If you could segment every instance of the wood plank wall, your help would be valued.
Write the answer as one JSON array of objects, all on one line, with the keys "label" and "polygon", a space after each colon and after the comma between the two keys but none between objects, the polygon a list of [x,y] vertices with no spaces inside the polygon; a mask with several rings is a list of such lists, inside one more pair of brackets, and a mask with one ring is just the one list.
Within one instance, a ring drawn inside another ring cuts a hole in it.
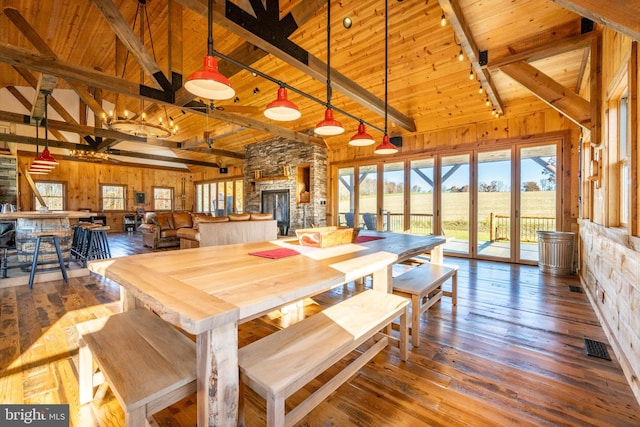
[{"label": "wood plank wall", "polygon": [[[629,231],[633,227],[619,227],[612,213],[617,213],[617,198],[620,191],[615,164],[617,140],[608,138],[607,106],[603,105],[601,111],[603,122],[601,139],[602,143],[599,148],[589,146],[588,141],[583,147],[584,154],[583,167],[587,170],[594,151],[600,149],[601,169],[601,179],[599,185],[587,182],[583,187],[585,193],[583,199],[589,203],[583,207],[582,219],[579,223],[580,231],[580,275],[581,281],[598,316],[636,397],[640,402],[640,237],[631,235]],[[623,68],[632,60],[630,39],[611,30],[604,29],[602,37],[602,81],[603,92],[601,97],[606,104],[608,93]],[[640,132],[640,117],[633,117],[631,121],[636,135]],[[631,102],[637,102],[638,97],[630,96]],[[636,177],[635,186],[639,185],[640,177]],[[638,201],[631,199],[639,210]],[[629,109],[638,113],[638,107]],[[636,148],[633,152],[638,152],[636,138]],[[630,219],[637,222],[637,218]]]},{"label": "wood plank wall", "polygon": [[[184,210],[192,210],[194,205],[194,182],[230,176],[242,176],[242,168],[229,167],[229,174],[220,175],[217,168],[209,168],[199,167],[182,172],[175,169],[162,169],[125,165],[106,164],[64,160],[59,160],[60,164],[49,175],[32,175],[34,181],[56,181],[66,183],[67,194],[66,196],[67,210],[89,209],[95,212],[101,212],[100,184],[108,184],[127,185],[127,212],[104,212],[112,231],[119,232],[123,231],[122,218],[125,213],[133,213],[139,206],[147,210],[153,210],[153,187],[170,187],[174,189],[174,210],[183,210],[182,189],[184,179]],[[22,210],[34,210],[33,193],[23,173],[19,170],[18,186],[20,194],[20,206]],[[27,170],[33,158],[33,154],[19,152],[18,161],[22,170]],[[146,205],[138,205],[134,203],[135,192],[146,192]]]}]

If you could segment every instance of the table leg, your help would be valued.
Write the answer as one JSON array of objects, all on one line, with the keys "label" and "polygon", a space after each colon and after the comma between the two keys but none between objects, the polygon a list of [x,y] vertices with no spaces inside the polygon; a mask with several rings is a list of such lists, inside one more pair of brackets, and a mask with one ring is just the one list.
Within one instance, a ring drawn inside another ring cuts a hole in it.
[{"label": "table leg", "polygon": [[443,262],[443,249],[444,245],[442,244],[443,245],[438,245],[431,250],[430,253],[430,262],[436,264],[442,264]]},{"label": "table leg", "polygon": [[236,427],[238,418],[239,386],[238,353],[237,322],[232,322],[197,335],[196,340],[197,362],[197,406],[198,410],[197,423],[198,427],[209,426],[223,426]]},{"label": "table leg", "polygon": [[379,291],[388,293],[392,293],[392,264],[386,267],[376,271],[373,273],[372,288]]},{"label": "table leg", "polygon": [[135,297],[128,291],[122,285],[120,288],[120,306],[121,312],[132,310],[143,307],[139,300]]}]

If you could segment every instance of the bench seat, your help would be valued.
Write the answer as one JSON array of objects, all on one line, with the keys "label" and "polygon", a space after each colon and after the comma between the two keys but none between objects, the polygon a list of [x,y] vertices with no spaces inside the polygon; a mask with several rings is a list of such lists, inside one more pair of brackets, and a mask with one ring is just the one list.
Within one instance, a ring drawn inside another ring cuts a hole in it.
[{"label": "bench seat", "polygon": [[[373,290],[367,290],[284,329],[278,331],[244,347],[239,350],[239,364],[242,383],[248,385],[267,401],[267,427],[290,426],[297,422],[359,370],[379,352],[388,345],[390,337],[379,332],[400,316],[400,358],[406,361],[408,350],[407,312],[409,300],[400,296]],[[348,366],[285,415],[285,399],[300,389],[306,384],[371,338],[376,341]]]},{"label": "bench seat", "polygon": [[[413,347],[419,347],[420,341],[420,316],[442,298],[442,296],[447,296],[452,298],[452,305],[457,305],[457,266],[453,265],[443,265],[426,262],[419,265],[398,276],[393,279],[393,293],[402,296],[407,297],[411,299],[411,337]],[[452,280],[452,291],[443,291],[442,286],[450,277]]]},{"label": "bench seat", "polygon": [[[79,361],[80,404],[85,404],[93,399],[93,387],[99,384],[102,380],[106,381],[125,412],[125,426],[135,427],[148,425],[147,418],[156,412],[196,392],[196,347],[194,342],[147,309],[136,309],[81,323],[77,327],[80,336]],[[94,362],[99,369],[99,374],[94,374]]]}]

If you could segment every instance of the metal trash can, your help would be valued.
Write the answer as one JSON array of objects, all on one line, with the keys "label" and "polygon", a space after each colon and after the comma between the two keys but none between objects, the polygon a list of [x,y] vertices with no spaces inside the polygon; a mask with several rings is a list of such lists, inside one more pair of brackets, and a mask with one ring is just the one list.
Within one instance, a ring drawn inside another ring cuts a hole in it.
[{"label": "metal trash can", "polygon": [[575,240],[575,233],[571,232],[543,231],[537,231],[538,238],[539,260],[538,264],[541,272],[556,275],[567,275],[573,273],[574,244]]}]

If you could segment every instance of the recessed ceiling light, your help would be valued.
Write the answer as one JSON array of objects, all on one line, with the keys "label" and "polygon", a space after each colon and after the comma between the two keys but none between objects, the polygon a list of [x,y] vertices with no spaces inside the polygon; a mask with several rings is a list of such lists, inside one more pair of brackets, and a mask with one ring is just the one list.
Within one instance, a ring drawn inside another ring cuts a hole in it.
[{"label": "recessed ceiling light", "polygon": [[345,17],[343,20],[343,24],[344,28],[349,29],[351,28],[353,23],[351,19],[349,17]]}]

